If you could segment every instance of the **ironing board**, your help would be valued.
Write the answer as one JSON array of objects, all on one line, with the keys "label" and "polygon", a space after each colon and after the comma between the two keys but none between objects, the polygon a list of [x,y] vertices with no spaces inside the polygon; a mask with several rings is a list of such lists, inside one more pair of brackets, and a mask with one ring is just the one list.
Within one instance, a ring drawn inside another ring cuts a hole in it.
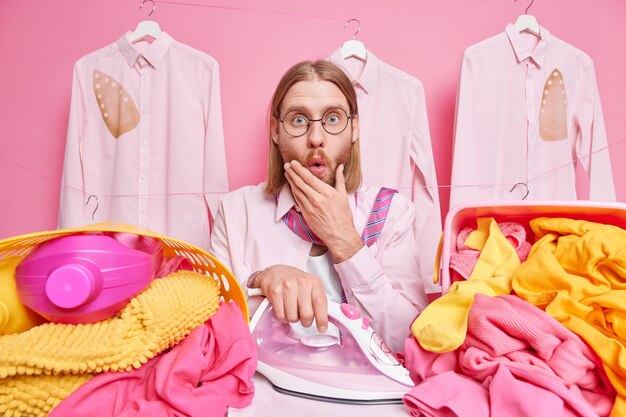
[{"label": "ironing board", "polygon": [[250,405],[242,409],[229,408],[228,417],[254,417],[271,415],[273,417],[343,417],[357,415],[361,417],[392,417],[399,416],[406,417],[409,409],[402,404],[378,405],[359,405],[332,403],[297,397],[280,393],[274,390],[271,384],[264,376],[257,372],[253,378],[255,389],[254,399]]}]

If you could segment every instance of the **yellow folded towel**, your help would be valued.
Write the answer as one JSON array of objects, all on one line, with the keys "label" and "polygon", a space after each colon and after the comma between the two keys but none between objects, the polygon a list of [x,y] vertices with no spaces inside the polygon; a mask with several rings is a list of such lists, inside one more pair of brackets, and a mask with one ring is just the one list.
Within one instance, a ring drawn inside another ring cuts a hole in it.
[{"label": "yellow folded towel", "polygon": [[96,323],[77,325],[46,323],[22,333],[0,336],[0,416],[45,416],[64,398],[97,373],[109,371],[129,371],[140,366],[164,350],[177,344],[196,328],[204,323],[219,307],[219,285],[211,278],[199,273],[188,271],[180,271],[165,277],[154,280],[152,284],[128,303],[115,317]]}]

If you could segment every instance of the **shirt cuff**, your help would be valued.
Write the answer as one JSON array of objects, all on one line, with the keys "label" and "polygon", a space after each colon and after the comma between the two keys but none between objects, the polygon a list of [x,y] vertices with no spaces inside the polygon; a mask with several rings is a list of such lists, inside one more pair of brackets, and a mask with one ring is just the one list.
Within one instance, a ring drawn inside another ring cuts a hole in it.
[{"label": "shirt cuff", "polygon": [[356,288],[364,286],[369,287],[370,281],[373,277],[376,277],[382,274],[382,269],[368,246],[364,245],[361,249],[350,258],[340,263],[333,265],[340,276],[343,284],[348,288]]}]

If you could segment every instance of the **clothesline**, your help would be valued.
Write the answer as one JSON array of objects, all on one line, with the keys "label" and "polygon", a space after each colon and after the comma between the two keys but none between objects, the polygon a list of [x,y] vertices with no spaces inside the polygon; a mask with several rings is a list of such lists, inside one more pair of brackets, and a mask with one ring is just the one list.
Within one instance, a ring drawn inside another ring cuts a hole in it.
[{"label": "clothesline", "polygon": [[[283,15],[297,17],[302,17],[338,21],[346,21],[346,17],[336,17],[297,13],[250,8],[226,6],[212,5],[200,3],[168,0],[156,0],[156,3],[169,4],[178,6],[193,7],[200,7],[216,9],[262,13],[277,15]],[[358,17],[361,22],[365,21],[402,15],[414,14],[441,9],[459,7],[479,3],[492,2],[496,0],[471,0],[467,1],[461,1],[452,4],[429,7],[425,7],[417,9],[396,12],[366,17]]]},{"label": "clothesline", "polygon": [[[96,196],[99,198],[138,197],[140,196],[147,197],[172,196],[212,195],[221,195],[225,193],[221,192],[212,192],[200,193],[195,192],[191,193],[148,193],[122,194],[100,195]],[[4,162],[33,174],[50,182],[54,185],[61,185],[61,181],[57,179],[52,178],[33,169],[22,165],[14,161],[9,160],[0,156],[0,161]],[[492,184],[480,184],[458,185],[453,188],[462,188],[483,186],[500,187],[510,187],[516,185],[512,183],[494,183]],[[553,172],[569,167],[571,163],[567,163],[558,166],[537,176],[528,178],[528,182],[536,180]],[[616,142],[611,143],[607,146],[599,149],[582,157],[587,158],[596,153],[609,149],[626,141],[626,137]],[[446,184],[435,187],[431,186],[422,186],[417,188],[430,189],[451,189],[453,186]],[[411,190],[414,187],[397,187],[398,191]],[[65,186],[69,188],[82,193],[84,192],[83,190],[67,185]],[[571,162],[580,162],[580,158],[576,158]],[[86,196],[91,193],[85,191]]]}]

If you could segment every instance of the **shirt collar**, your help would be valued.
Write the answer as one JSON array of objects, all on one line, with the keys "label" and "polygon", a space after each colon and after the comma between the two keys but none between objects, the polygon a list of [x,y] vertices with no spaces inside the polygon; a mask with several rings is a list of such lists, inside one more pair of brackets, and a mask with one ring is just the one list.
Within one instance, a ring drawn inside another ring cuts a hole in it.
[{"label": "shirt collar", "polygon": [[359,78],[356,80],[349,70],[345,60],[342,55],[340,47],[332,53],[328,59],[331,62],[342,68],[352,82],[354,86],[359,86],[367,93],[372,92],[376,79],[376,75],[380,60],[367,49],[367,57],[363,71]]},{"label": "shirt collar", "polygon": [[549,41],[551,36],[549,31],[543,27],[540,28],[540,41],[533,51],[531,50],[526,42],[524,42],[523,37],[513,24],[509,23],[505,29],[506,34],[512,46],[519,64],[529,57],[540,67],[543,65],[547,51]]},{"label": "shirt collar", "polygon": [[275,218],[276,222],[280,222],[285,215],[295,204],[295,200],[291,192],[289,184],[285,183],[282,187],[280,191],[277,196],[276,212],[276,216]]},{"label": "shirt collar", "polygon": [[136,63],[140,56],[143,56],[146,61],[157,70],[164,58],[169,48],[173,42],[173,38],[165,32],[163,32],[142,52],[139,51],[134,47],[129,38],[130,32],[127,32],[117,41],[118,49],[131,69]]}]

